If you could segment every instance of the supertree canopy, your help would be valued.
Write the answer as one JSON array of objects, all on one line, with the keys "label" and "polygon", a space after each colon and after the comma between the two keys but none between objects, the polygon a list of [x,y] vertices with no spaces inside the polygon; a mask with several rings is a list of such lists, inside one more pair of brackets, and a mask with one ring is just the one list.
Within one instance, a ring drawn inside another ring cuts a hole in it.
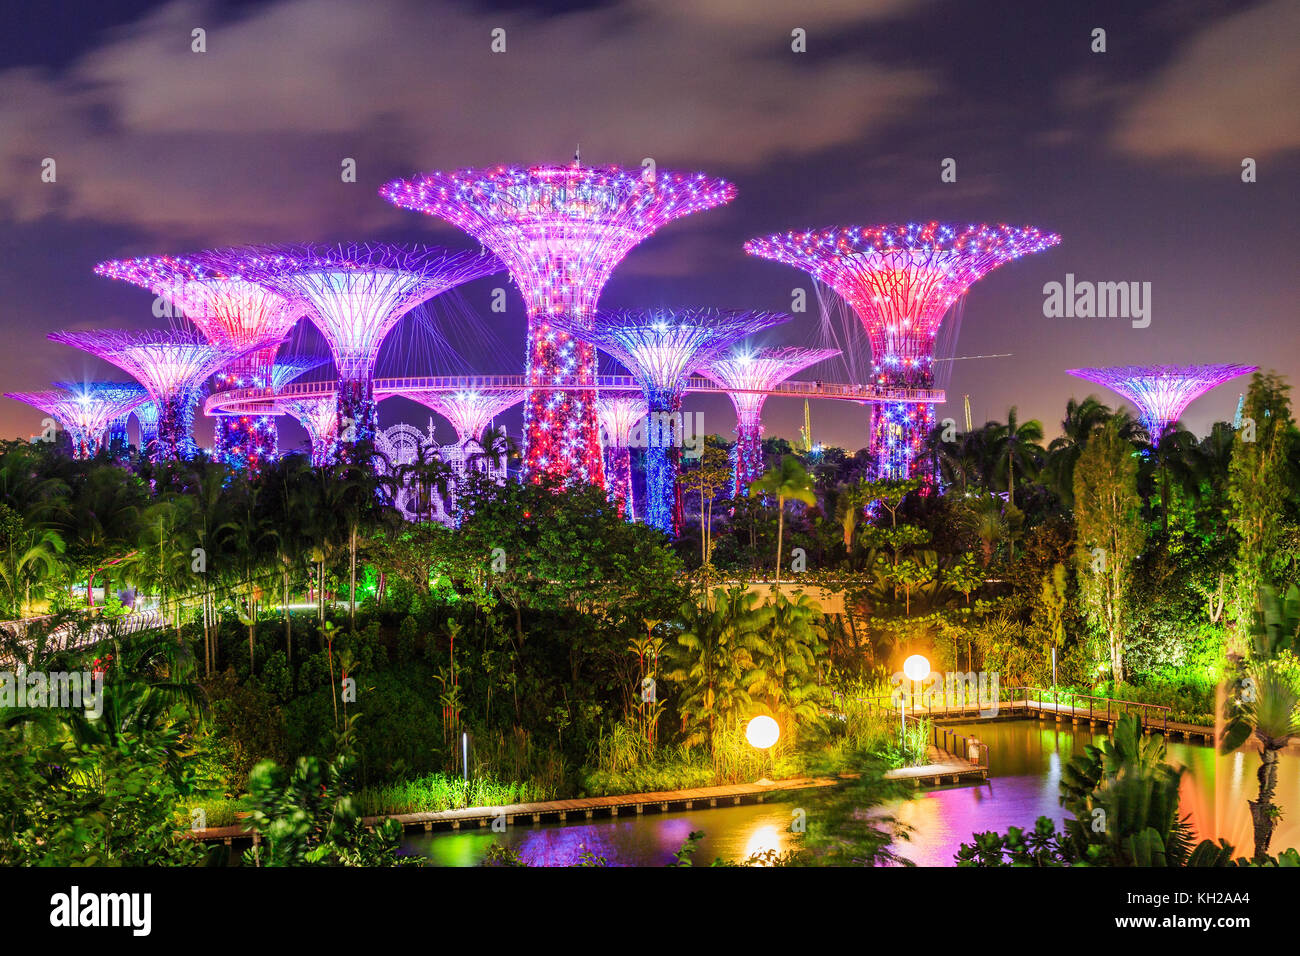
[{"label": "supertree canopy", "polygon": [[[573,165],[507,166],[425,174],[385,185],[379,193],[392,204],[442,218],[478,239],[502,259],[523,296],[529,317],[526,371],[528,385],[536,386],[526,400],[524,415],[524,473],[535,480],[545,475],[602,484],[603,466],[597,431],[595,404],[596,355],[593,346],[554,326],[553,317],[566,317],[573,327],[589,328],[600,295],[613,270],[634,246],[674,219],[731,201],[736,188],[726,181],[704,175],[615,167],[585,167]],[[557,385],[571,386],[563,390],[545,387]]]},{"label": "supertree canopy", "polygon": [[99,381],[62,381],[53,383],[58,388],[62,388],[77,395],[83,403],[106,405],[108,415],[107,432],[104,443],[115,454],[120,454],[127,449],[127,422],[131,413],[148,400],[148,391],[137,382]]},{"label": "supertree canopy", "polygon": [[[228,249],[183,256],[158,256],[102,262],[95,267],[96,274],[133,283],[167,300],[199,328],[210,342],[244,354],[217,375],[217,390],[270,385],[270,370],[279,344],[305,310],[286,296],[236,274],[227,264],[241,256],[241,249]],[[216,455],[231,465],[257,470],[263,461],[275,458],[279,450],[274,418],[269,416],[241,415],[220,417],[213,432]]]},{"label": "supertree canopy", "polygon": [[[1061,237],[1032,228],[980,224],[961,226],[931,222],[860,227],[837,227],[815,231],[783,233],[747,241],[744,248],[750,254],[779,261],[807,271],[836,290],[850,305],[867,331],[872,350],[874,384],[884,387],[932,389],[936,340],[944,315],[974,282],[1002,264],[1058,244]],[[877,478],[900,479],[920,474],[927,466],[920,446],[934,424],[934,404],[906,400],[881,404],[873,417],[869,448]]]},{"label": "supertree canopy", "polygon": [[470,388],[453,392],[417,389],[400,393],[405,397],[421,403],[437,412],[449,421],[457,433],[459,446],[471,441],[478,442],[488,424],[500,414],[522,401],[526,393],[525,389],[514,389],[486,392]]},{"label": "supertree canopy", "polygon": [[140,429],[140,449],[143,451],[151,448],[156,440],[159,414],[157,405],[151,400],[142,403],[133,410]]},{"label": "supertree canopy", "polygon": [[82,349],[121,368],[144,385],[158,410],[158,423],[151,455],[155,461],[179,459],[193,454],[195,448],[191,434],[195,406],[204,380],[241,354],[227,347],[215,344],[194,333],[155,331],[89,330],[50,333],[48,339]]},{"label": "supertree canopy", "polygon": [[70,383],[58,382],[53,389],[36,392],[20,392],[4,393],[6,397],[23,402],[45,412],[68,432],[74,455],[79,458],[91,458],[101,449],[104,433],[110,421],[128,412],[146,397],[143,388],[136,386],[137,391],[131,391],[129,383]]},{"label": "supertree canopy", "polygon": [[338,418],[336,397],[330,396],[280,400],[278,406],[298,421],[308,433],[311,445],[311,461],[313,465],[329,464],[337,435]]},{"label": "supertree canopy", "polygon": [[627,394],[601,395],[597,401],[597,415],[607,457],[606,470],[606,490],[621,504],[628,520],[636,520],[631,469],[630,442],[632,431],[647,415],[647,404],[643,395]]},{"label": "supertree canopy", "polygon": [[500,262],[487,254],[375,243],[328,245],[309,244],[247,248],[225,253],[205,254],[205,260],[214,267],[258,283],[306,307],[306,313],[328,341],[338,373],[336,442],[373,441],[378,424],[371,377],[381,343],[404,314],[419,304],[458,285],[502,270]]},{"label": "supertree canopy", "polygon": [[681,498],[677,483],[682,441],[682,400],[690,369],[707,364],[744,336],[790,320],[785,314],[753,311],[697,309],[601,312],[589,328],[567,318],[555,318],[556,325],[609,353],[629,370],[643,389],[649,414],[646,465],[646,522],[674,535],[681,527]]},{"label": "supertree canopy", "polygon": [[700,368],[700,372],[727,390],[736,412],[737,418],[732,498],[747,494],[750,484],[761,476],[763,465],[761,442],[762,431],[761,412],[769,391],[795,374],[809,366],[840,354],[838,350],[789,347],[734,352],[719,358]]},{"label": "supertree canopy", "polygon": [[1114,367],[1069,369],[1068,374],[1105,386],[1131,401],[1138,408],[1140,421],[1149,434],[1153,446],[1158,444],[1166,427],[1177,421],[1190,403],[1202,394],[1233,378],[1257,371],[1257,366],[1225,364],[1120,366]]}]

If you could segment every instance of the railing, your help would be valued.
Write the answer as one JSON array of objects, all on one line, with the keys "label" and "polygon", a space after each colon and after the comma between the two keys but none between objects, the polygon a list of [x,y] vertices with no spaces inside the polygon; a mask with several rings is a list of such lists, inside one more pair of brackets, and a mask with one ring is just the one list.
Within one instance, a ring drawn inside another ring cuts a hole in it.
[{"label": "railing", "polygon": [[[930,717],[980,717],[1004,704],[1019,705],[1027,712],[1062,714],[1112,723],[1125,714],[1136,714],[1143,730],[1158,728],[1167,735],[1171,706],[1085,695],[1067,691],[1028,687],[1001,688],[996,702],[973,699],[967,694],[954,695],[951,703],[948,698],[948,689],[946,682],[917,693],[900,692],[905,701],[905,711],[910,715]],[[860,704],[865,704],[868,713],[897,713],[899,694],[853,699]],[[832,695],[836,700],[843,696],[837,692]]]},{"label": "railing", "polygon": [[[989,770],[989,749],[987,744],[977,738],[959,733],[931,722],[927,741],[943,753],[972,765],[973,769]],[[905,724],[915,722],[915,726],[922,727],[924,719],[921,715],[904,715]]]},{"label": "railing", "polygon": [[[588,383],[531,383],[521,374],[469,376],[435,376],[373,379],[376,399],[399,395],[411,391],[504,391],[524,389],[571,390],[595,389],[608,392],[641,392],[641,384],[631,375],[603,375]],[[898,402],[939,404],[947,400],[943,389],[933,389],[800,381],[786,381],[770,389],[733,389],[724,387],[701,375],[688,378],[686,392],[721,393],[741,392],[790,397],[819,398],[867,403],[891,403]],[[217,392],[206,399],[203,412],[208,415],[266,411],[276,399],[317,398],[331,395],[336,385],[332,381],[290,382],[280,387],[250,387]]]}]

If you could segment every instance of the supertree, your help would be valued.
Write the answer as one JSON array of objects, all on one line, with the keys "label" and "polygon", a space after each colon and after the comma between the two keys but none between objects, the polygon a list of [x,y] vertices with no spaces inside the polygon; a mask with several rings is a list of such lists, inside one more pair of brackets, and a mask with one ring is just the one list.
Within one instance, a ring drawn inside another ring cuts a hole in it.
[{"label": "supertree", "polygon": [[1153,446],[1158,444],[1166,427],[1179,419],[1188,405],[1202,394],[1233,378],[1257,371],[1257,366],[1226,364],[1121,366],[1114,367],[1069,369],[1068,374],[1105,386],[1131,401],[1138,408],[1140,422],[1147,431]]},{"label": "supertree", "polygon": [[204,381],[220,368],[243,354],[213,343],[194,333],[159,331],[86,330],[50,333],[50,340],[82,349],[121,368],[144,385],[158,409],[157,433],[150,453],[154,461],[173,460],[191,456],[195,449],[191,433],[195,407]]},{"label": "supertree", "polygon": [[[215,443],[223,460],[236,467],[248,466],[254,472],[258,471],[262,462],[268,460],[268,455],[279,456],[278,428],[275,424],[276,411],[269,404],[264,410],[243,407],[227,412],[207,412],[215,421],[214,427]],[[308,371],[326,364],[327,359],[307,356],[276,360],[271,366],[259,370],[258,379],[277,390]],[[231,379],[231,372],[219,372],[216,379],[224,385],[224,390],[240,387],[251,387],[249,378]],[[250,434],[255,436],[258,443],[250,447],[242,444]]]},{"label": "supertree", "polygon": [[296,399],[283,399],[278,402],[279,407],[298,421],[308,433],[311,445],[311,464],[320,466],[329,463],[337,436],[338,419],[336,398],[332,395],[328,397],[312,397]]},{"label": "supertree", "polygon": [[597,415],[607,458],[606,469],[606,489],[623,507],[628,520],[636,520],[631,469],[630,440],[633,429],[647,417],[647,404],[643,395],[613,395],[601,395],[597,401]]},{"label": "supertree", "polygon": [[945,314],[975,281],[1006,262],[1057,245],[1061,237],[1032,228],[982,224],[962,226],[933,223],[838,227],[815,231],[791,232],[748,240],[745,252],[803,269],[830,286],[847,301],[867,331],[872,349],[874,385],[900,389],[900,400],[880,404],[873,415],[869,447],[877,479],[898,479],[927,475],[928,468],[921,444],[934,425],[934,403],[908,397],[905,389],[933,389],[936,339]]},{"label": "supertree", "polygon": [[[528,315],[526,382],[533,387],[524,409],[524,475],[535,481],[545,475],[602,484],[603,467],[595,414],[596,350],[555,325],[552,319],[566,317],[571,327],[590,328],[597,301],[612,272],[632,248],[672,220],[731,201],[736,188],[726,181],[698,174],[605,167],[583,167],[576,161],[571,165],[543,165],[526,168],[504,166],[427,174],[386,184],[379,193],[395,205],[442,218],[475,237],[503,260],[525,301]],[[553,389],[555,385],[592,387]]]},{"label": "supertree", "polygon": [[151,448],[156,441],[159,416],[158,407],[153,401],[149,400],[142,403],[133,410],[140,430],[140,448],[142,452]]},{"label": "supertree", "polygon": [[[103,445],[104,432],[111,421],[122,414],[127,413],[144,398],[144,389],[133,393],[125,383],[70,383],[58,382],[53,389],[35,392],[18,392],[4,393],[6,397],[31,405],[50,416],[68,433],[74,455],[79,458],[90,458],[95,456]],[[112,392],[107,386],[117,387],[120,391]],[[103,386],[99,390],[91,386]]]},{"label": "supertree", "polygon": [[625,366],[642,387],[648,409],[645,522],[674,535],[680,532],[682,515],[681,494],[677,479],[682,443],[682,401],[690,369],[707,364],[745,335],[788,321],[788,315],[756,311],[696,309],[600,312],[590,326],[556,316],[555,325],[605,351]]},{"label": "supertree", "polygon": [[[241,249],[227,249],[182,256],[154,256],[102,262],[95,266],[96,274],[141,286],[167,300],[197,327],[212,343],[242,355],[216,375],[217,391],[246,387],[267,387],[270,383],[270,372],[277,348],[304,310],[288,297],[233,273],[224,263],[239,258]],[[214,429],[215,455],[233,466],[257,470],[263,461],[274,459],[279,451],[274,417],[251,415],[219,416]]]},{"label": "supertree", "polygon": [[405,391],[400,394],[430,408],[448,420],[456,431],[458,438],[457,444],[462,446],[471,441],[479,442],[486,427],[498,415],[519,403],[525,397],[526,389],[513,389],[486,392],[470,388],[453,392],[423,389]]},{"label": "supertree", "polygon": [[421,303],[466,282],[501,271],[501,263],[492,255],[435,248],[374,243],[348,243],[331,245],[312,244],[256,247],[205,255],[205,261],[214,268],[251,280],[305,306],[307,315],[327,339],[337,369],[335,445],[374,441],[377,425],[377,412],[373,392],[373,370],[381,343],[404,314]]},{"label": "supertree", "polygon": [[769,391],[795,374],[811,365],[840,354],[838,350],[789,347],[736,352],[716,359],[698,370],[727,390],[737,416],[732,491],[732,498],[747,494],[750,484],[761,476],[763,465],[761,442],[762,431],[761,412]]},{"label": "supertree", "polygon": [[57,388],[63,388],[80,396],[84,401],[105,403],[111,407],[105,438],[105,446],[115,455],[124,453],[128,445],[127,423],[131,413],[148,400],[148,391],[137,382],[101,381],[63,381],[53,383]]}]

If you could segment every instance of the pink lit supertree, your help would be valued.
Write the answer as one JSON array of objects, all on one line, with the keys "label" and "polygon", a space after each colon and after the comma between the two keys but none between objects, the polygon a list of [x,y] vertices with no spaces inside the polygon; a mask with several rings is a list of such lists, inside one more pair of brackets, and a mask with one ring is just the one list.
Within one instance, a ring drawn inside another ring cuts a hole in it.
[{"label": "pink lit supertree", "polygon": [[129,412],[147,397],[142,386],[132,390],[129,383],[59,383],[52,389],[35,392],[4,392],[5,397],[26,403],[48,414],[68,433],[74,456],[80,458],[93,458],[103,446],[104,433],[111,421]]},{"label": "pink lit supertree", "polygon": [[90,403],[102,403],[108,406],[109,417],[105,439],[105,445],[114,455],[123,453],[128,448],[127,423],[131,414],[148,401],[148,391],[137,382],[101,381],[61,381],[54,383],[55,387],[65,389],[79,396],[82,401]]},{"label": "pink lit supertree", "polygon": [[633,429],[646,418],[648,409],[644,396],[640,394],[614,395],[600,395],[597,401],[597,416],[606,455],[606,489],[623,508],[627,520],[635,520],[636,515],[632,482],[630,444]]},{"label": "pink lit supertree", "polygon": [[[599,296],[612,272],[633,247],[672,220],[728,202],[736,195],[733,184],[700,174],[607,167],[585,167],[573,164],[434,172],[384,185],[379,194],[395,205],[442,218],[475,237],[503,260],[524,298],[528,314],[527,383],[533,387],[524,410],[524,474],[534,481],[544,476],[602,484],[603,466],[596,424],[596,350],[567,331],[557,328],[553,319],[563,317],[571,328],[590,328]],[[560,390],[554,385],[592,387]]]},{"label": "pink lit supertree", "polygon": [[337,435],[338,420],[336,396],[280,400],[278,406],[298,421],[308,433],[311,446],[311,463],[318,466],[328,464],[331,459]]},{"label": "pink lit supertree", "polygon": [[242,354],[211,342],[193,333],[157,331],[88,330],[50,333],[50,340],[82,349],[121,368],[144,385],[158,410],[156,437],[150,454],[154,461],[175,460],[191,456],[195,450],[191,433],[195,408],[204,380]]},{"label": "pink lit supertree", "polygon": [[249,247],[225,253],[206,253],[203,260],[212,267],[251,280],[300,304],[329,344],[337,370],[335,445],[374,441],[378,416],[373,393],[373,372],[380,345],[402,316],[422,302],[464,283],[502,270],[501,262],[489,254],[375,243]]},{"label": "pink lit supertree", "polygon": [[760,349],[752,352],[742,350],[716,359],[698,370],[727,390],[737,415],[737,440],[734,452],[732,498],[748,494],[749,485],[760,477],[763,469],[761,412],[769,391],[795,374],[809,366],[840,354],[838,350],[789,347]]},{"label": "pink lit supertree", "polygon": [[[155,256],[102,262],[95,266],[95,274],[136,284],[162,298],[197,326],[210,342],[243,356],[217,372],[216,387],[218,391],[248,387],[267,387],[270,383],[270,371],[278,346],[304,311],[303,306],[283,295],[233,272],[227,263],[238,260],[243,250],[227,249],[182,256]],[[278,439],[273,416],[231,415],[217,417],[214,429],[215,455],[233,466],[257,471],[263,461],[273,460],[278,455]]]},{"label": "pink lit supertree", "polygon": [[[872,349],[873,383],[880,388],[933,388],[936,341],[944,316],[977,280],[1002,264],[1058,244],[1061,237],[1032,228],[1001,225],[949,225],[933,222],[789,232],[747,241],[745,252],[803,269],[830,286],[847,301],[867,331]],[[928,466],[920,448],[934,424],[934,405],[925,401],[901,400],[880,405],[873,416],[869,448],[877,479],[899,479],[926,474]]]},{"label": "pink lit supertree", "polygon": [[458,438],[457,444],[463,446],[470,442],[480,442],[485,429],[497,416],[522,401],[526,393],[525,389],[509,389],[497,391],[482,391],[470,388],[453,392],[424,389],[405,391],[400,394],[430,408],[448,420],[456,431]]},{"label": "pink lit supertree", "polygon": [[790,320],[788,315],[759,311],[696,309],[601,312],[590,325],[556,316],[555,326],[604,350],[625,366],[642,387],[648,410],[645,516],[648,524],[675,535],[680,532],[682,517],[681,494],[677,479],[683,442],[682,401],[690,370],[708,363],[743,337]]},{"label": "pink lit supertree", "polygon": [[1257,366],[1225,364],[1202,364],[1198,365],[1159,365],[1069,369],[1067,373],[1104,386],[1128,399],[1137,407],[1141,424],[1147,431],[1153,446],[1158,444],[1167,426],[1178,421],[1187,406],[1202,394],[1233,378],[1257,371]]}]

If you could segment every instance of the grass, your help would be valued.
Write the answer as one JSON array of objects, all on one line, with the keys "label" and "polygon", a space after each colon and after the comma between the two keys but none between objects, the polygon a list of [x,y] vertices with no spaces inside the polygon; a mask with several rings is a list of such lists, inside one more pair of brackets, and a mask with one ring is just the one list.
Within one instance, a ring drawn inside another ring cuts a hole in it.
[{"label": "grass", "polygon": [[432,773],[410,780],[362,789],[358,795],[362,815],[372,816],[440,811],[475,806],[498,806],[519,803],[548,801],[556,798],[556,788],[527,782],[503,782],[491,776],[476,777],[467,783],[462,778],[441,773]]}]

